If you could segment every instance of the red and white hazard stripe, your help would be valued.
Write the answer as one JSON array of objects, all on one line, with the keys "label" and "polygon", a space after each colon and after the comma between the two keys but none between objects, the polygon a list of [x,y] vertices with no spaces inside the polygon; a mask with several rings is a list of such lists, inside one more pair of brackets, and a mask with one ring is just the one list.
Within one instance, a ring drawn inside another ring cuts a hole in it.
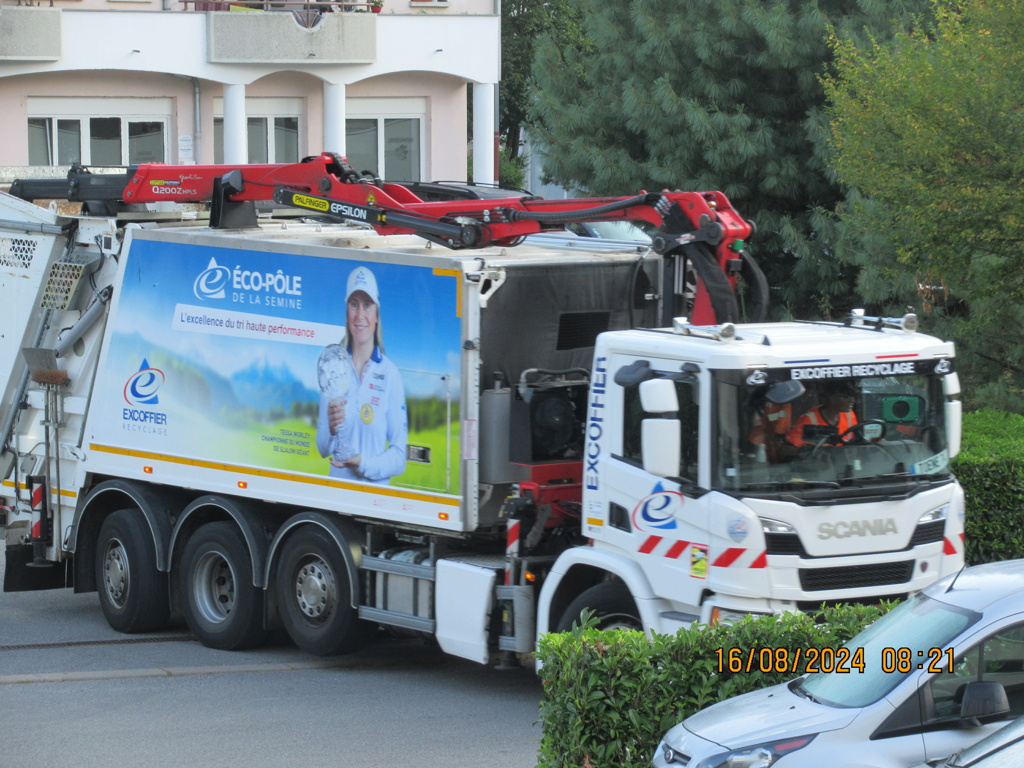
[{"label": "red and white hazard stripe", "polygon": [[[716,567],[763,568],[767,566],[766,550],[754,550],[742,548],[727,548],[720,553],[711,561],[711,565]],[[675,540],[656,535],[650,535],[638,548],[638,553],[660,556],[670,559],[677,559],[685,553],[691,545],[700,547],[705,545],[694,542]]]},{"label": "red and white hazard stripe", "polygon": [[638,550],[642,554],[656,554],[671,559],[676,559],[680,557],[693,542],[676,540],[667,540],[663,537],[654,535],[648,537]]},{"label": "red and white hazard stripe", "polygon": [[30,491],[31,507],[32,516],[31,521],[31,537],[39,540],[42,536],[43,502],[44,483],[40,482],[44,478],[28,477]]},{"label": "red and white hazard stripe", "polygon": [[954,540],[950,539],[950,537],[944,537],[943,555],[950,555],[965,554],[965,535],[962,531],[959,535],[959,549]]},{"label": "red and white hazard stripe", "polygon": [[509,519],[507,523],[506,551],[505,578],[505,585],[512,585],[511,558],[518,557],[519,553],[519,548],[521,525],[521,521],[513,519]]},{"label": "red and white hazard stripe", "polygon": [[735,547],[724,549],[711,563],[712,567],[765,568],[767,564],[767,557],[766,550],[757,550]]}]

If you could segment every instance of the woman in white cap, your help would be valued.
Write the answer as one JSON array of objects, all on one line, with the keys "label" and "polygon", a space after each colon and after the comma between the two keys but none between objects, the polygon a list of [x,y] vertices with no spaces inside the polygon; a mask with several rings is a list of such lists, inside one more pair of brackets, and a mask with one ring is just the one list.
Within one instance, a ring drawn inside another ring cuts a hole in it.
[{"label": "woman in white cap", "polygon": [[317,437],[317,446],[322,456],[330,456],[330,476],[382,483],[405,471],[408,426],[404,392],[398,369],[384,354],[379,309],[379,296],[375,276],[366,266],[359,266],[349,274],[346,291],[346,331],[340,345],[329,345],[320,355],[321,393]]}]

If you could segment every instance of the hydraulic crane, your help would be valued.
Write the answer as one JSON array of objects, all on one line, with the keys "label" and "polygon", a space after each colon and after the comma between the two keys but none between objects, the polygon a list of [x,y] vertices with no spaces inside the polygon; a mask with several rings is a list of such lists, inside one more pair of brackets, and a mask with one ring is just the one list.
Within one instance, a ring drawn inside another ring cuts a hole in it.
[{"label": "hydraulic crane", "polygon": [[[268,201],[309,211],[313,215],[363,223],[383,234],[414,234],[454,250],[516,245],[527,235],[560,230],[571,222],[621,220],[644,221],[656,227],[650,248],[664,257],[663,285],[676,287],[671,291],[679,295],[691,269],[695,277],[693,304],[687,309],[694,324],[738,322],[737,279],[742,276],[751,289],[750,320],[763,321],[767,308],[767,281],[754,260],[744,251],[745,241],[755,232],[754,224],[741,218],[722,192],[642,192],[636,196],[550,200],[529,196],[495,199],[425,202],[400,183],[386,182],[367,172],[359,173],[337,154],[325,152],[293,164],[231,165],[186,165],[146,164],[128,167],[123,174],[96,174],[81,166],[73,166],[67,180],[17,180],[10,193],[24,199],[65,199],[84,203],[91,212],[111,213],[125,206],[159,202],[192,203],[209,202],[211,227],[238,228],[258,225],[254,202]],[[675,301],[662,301],[662,322],[667,326],[680,311]]]}]

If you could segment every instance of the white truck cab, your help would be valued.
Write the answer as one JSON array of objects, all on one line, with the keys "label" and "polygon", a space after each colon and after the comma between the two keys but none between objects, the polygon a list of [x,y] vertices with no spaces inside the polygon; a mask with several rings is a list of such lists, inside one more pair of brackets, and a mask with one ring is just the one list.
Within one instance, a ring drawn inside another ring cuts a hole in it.
[{"label": "white truck cab", "polygon": [[[962,567],[964,501],[949,465],[959,446],[959,390],[950,343],[883,324],[790,323],[697,327],[678,321],[674,329],[622,331],[598,339],[587,413],[583,479],[583,529],[594,545],[564,552],[555,568],[567,573],[575,562],[587,567],[618,562],[644,625],[666,633],[695,621],[705,623],[739,614],[815,609],[824,602],[903,597]],[[856,424],[845,435],[807,423],[831,386],[848,390]],[[771,428],[775,449],[766,450],[762,425]],[[553,598],[557,579],[549,579],[543,598]],[[764,417],[768,408],[783,414],[773,422]]]}]

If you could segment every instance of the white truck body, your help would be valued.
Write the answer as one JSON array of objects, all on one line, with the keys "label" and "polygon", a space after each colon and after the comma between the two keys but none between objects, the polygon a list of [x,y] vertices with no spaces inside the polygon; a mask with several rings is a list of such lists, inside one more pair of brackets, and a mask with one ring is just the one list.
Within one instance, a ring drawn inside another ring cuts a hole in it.
[{"label": "white truck body", "polygon": [[[327,636],[356,632],[342,616],[434,635],[447,652],[484,662],[496,651],[529,652],[538,633],[565,626],[596,592],[605,609],[659,633],[740,613],[809,609],[824,601],[869,600],[915,592],[963,565],[963,496],[948,467],[960,439],[952,344],[903,330],[801,323],[620,331],[656,318],[657,257],[632,251],[588,253],[537,247],[450,252],[410,236],[384,237],[358,227],[267,219],[259,229],[219,231],[161,214],[136,214],[136,224],[105,218],[63,218],[5,195],[0,197],[0,304],[6,308],[0,350],[1,504],[6,507],[7,590],[70,586],[81,592],[97,589],[108,621],[127,632],[150,628],[166,617],[138,605],[164,592],[168,610],[182,610],[203,641],[218,647],[243,647],[279,621],[280,605],[298,594],[287,628],[301,647],[322,654],[352,647]],[[346,336],[346,282],[360,266],[374,274],[383,355],[398,369],[404,415],[388,410],[393,379],[370,380],[347,414],[353,430],[408,416],[408,439],[389,431],[386,446],[403,454],[399,472],[363,460],[362,475],[335,471],[325,455],[318,359]],[[801,379],[807,400],[825,377],[855,383],[863,418],[884,422],[885,438],[854,446],[820,446],[787,463],[769,464],[747,438],[757,399],[772,383]],[[644,379],[670,378],[679,399],[676,411],[644,412]],[[221,606],[243,606],[253,614],[244,628],[234,614]],[[665,434],[680,434],[679,447],[658,448]],[[232,590],[217,592],[218,576],[226,574]],[[679,453],[674,472],[657,462]],[[637,366],[649,372],[621,384]]]}]

